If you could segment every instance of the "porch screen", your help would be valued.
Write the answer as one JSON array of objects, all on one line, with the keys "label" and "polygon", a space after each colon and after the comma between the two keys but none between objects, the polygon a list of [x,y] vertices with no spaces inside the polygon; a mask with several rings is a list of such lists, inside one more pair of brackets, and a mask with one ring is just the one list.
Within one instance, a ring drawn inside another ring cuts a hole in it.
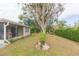
[{"label": "porch screen", "polygon": [[3,23],[0,23],[0,40],[4,39],[4,27]]}]

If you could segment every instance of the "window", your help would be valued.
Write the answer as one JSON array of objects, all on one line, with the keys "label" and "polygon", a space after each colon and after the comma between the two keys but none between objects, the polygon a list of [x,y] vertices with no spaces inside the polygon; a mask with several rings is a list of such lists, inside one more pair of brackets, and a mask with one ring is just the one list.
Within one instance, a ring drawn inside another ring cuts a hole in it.
[{"label": "window", "polygon": [[25,32],[29,32],[29,27],[28,29],[27,27]]}]

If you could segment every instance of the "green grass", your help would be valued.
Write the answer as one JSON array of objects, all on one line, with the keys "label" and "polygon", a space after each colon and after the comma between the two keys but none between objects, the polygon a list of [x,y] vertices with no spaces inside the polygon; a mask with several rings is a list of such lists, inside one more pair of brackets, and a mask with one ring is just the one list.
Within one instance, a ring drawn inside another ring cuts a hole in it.
[{"label": "green grass", "polygon": [[18,56],[46,56],[59,55],[79,55],[79,44],[76,42],[71,41],[60,37],[53,35],[49,35],[48,33],[47,37],[47,41],[46,41],[50,46],[51,48],[50,49],[46,51],[38,50],[35,48],[35,44],[39,39],[40,35],[38,34],[32,34],[32,35],[26,38],[22,39],[16,41],[4,48],[0,49],[0,55],[5,55]]}]

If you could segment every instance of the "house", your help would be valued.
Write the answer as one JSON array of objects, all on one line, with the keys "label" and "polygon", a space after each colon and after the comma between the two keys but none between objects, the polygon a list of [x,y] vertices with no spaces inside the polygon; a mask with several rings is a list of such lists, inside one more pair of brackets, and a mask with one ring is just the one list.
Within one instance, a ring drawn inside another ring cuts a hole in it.
[{"label": "house", "polygon": [[17,39],[30,35],[30,27],[20,23],[15,22],[5,19],[0,19],[0,43],[6,43],[4,42],[11,43],[9,41],[13,38]]}]

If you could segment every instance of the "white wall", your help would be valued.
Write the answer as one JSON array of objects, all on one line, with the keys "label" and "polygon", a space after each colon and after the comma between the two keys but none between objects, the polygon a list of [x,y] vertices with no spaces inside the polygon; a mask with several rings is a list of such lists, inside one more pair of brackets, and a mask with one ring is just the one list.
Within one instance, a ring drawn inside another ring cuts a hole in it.
[{"label": "white wall", "polygon": [[23,27],[23,36],[27,36],[30,35],[30,28],[26,27]]}]

